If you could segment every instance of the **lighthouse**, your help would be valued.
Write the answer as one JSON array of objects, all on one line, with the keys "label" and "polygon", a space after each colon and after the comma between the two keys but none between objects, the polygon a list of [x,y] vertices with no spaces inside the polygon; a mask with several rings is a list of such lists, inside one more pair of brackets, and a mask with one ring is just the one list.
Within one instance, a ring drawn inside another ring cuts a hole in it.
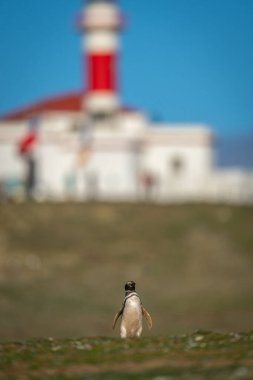
[{"label": "lighthouse", "polygon": [[[123,27],[122,19],[117,0],[86,0],[80,14],[78,25],[82,35],[85,86],[82,91],[65,93],[42,100],[13,111],[0,119],[0,178],[11,197],[15,193],[8,184],[19,183],[19,189],[14,191],[22,193],[24,178],[24,163],[17,154],[17,141],[22,141],[18,150],[27,157],[32,151],[37,164],[36,177],[32,161],[27,182],[27,191],[39,199],[62,200],[71,198],[79,200],[91,199],[123,201],[127,200],[154,199],[163,202],[177,200],[226,200],[230,193],[226,190],[238,182],[238,199],[236,193],[234,200],[240,200],[242,182],[253,181],[250,177],[243,177],[241,173],[236,176],[214,172],[212,165],[213,160],[212,135],[210,128],[202,125],[152,123],[147,114],[136,108],[120,102],[118,87],[118,69],[119,34]],[[31,128],[35,119],[39,127],[36,133]],[[253,200],[253,188],[249,194]]]},{"label": "lighthouse", "polygon": [[84,76],[86,83],[85,110],[92,116],[97,117],[104,117],[112,115],[119,109],[120,103],[118,93],[118,79],[117,75],[118,55],[118,42],[119,32],[122,28],[122,18],[119,10],[114,0],[87,0],[80,19],[79,27],[83,35],[83,58],[85,61],[86,72]]}]

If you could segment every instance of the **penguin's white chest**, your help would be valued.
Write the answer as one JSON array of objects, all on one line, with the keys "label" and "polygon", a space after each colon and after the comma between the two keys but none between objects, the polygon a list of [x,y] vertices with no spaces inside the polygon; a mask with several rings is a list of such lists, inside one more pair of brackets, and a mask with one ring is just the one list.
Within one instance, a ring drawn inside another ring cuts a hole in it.
[{"label": "penguin's white chest", "polygon": [[120,332],[122,338],[138,336],[140,336],[140,335],[142,331],[142,311],[141,304],[140,300],[138,296],[133,296],[126,300],[126,301],[123,313]]}]

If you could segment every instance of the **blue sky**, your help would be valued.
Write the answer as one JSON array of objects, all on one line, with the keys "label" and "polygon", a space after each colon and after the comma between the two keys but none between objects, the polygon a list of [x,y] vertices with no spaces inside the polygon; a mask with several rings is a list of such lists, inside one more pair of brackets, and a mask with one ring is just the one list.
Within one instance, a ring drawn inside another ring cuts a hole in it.
[{"label": "blue sky", "polygon": [[[218,135],[253,134],[253,0],[122,0],[118,2],[126,16],[127,26],[121,37],[120,70],[120,93],[124,104],[142,109],[155,119],[170,122],[201,122],[210,124]],[[80,89],[85,84],[81,54],[81,43],[80,36],[75,29],[75,19],[83,3],[81,0],[0,0],[0,114],[49,96]]]}]

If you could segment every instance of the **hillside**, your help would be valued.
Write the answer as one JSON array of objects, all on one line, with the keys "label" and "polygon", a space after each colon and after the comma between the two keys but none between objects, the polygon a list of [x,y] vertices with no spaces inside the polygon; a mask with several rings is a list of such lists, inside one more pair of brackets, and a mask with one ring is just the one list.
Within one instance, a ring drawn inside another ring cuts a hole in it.
[{"label": "hillside", "polygon": [[252,330],[253,312],[253,207],[245,207],[222,205],[181,205],[167,206],[143,204],[42,204],[25,203],[21,204],[0,204],[0,340],[6,341],[36,337],[70,338],[96,336],[118,336],[118,331],[112,332],[111,327],[112,319],[122,303],[124,281],[135,280],[144,305],[153,316],[154,327],[151,333],[144,331],[144,335],[153,336],[189,333],[198,329],[223,331],[223,332]]}]

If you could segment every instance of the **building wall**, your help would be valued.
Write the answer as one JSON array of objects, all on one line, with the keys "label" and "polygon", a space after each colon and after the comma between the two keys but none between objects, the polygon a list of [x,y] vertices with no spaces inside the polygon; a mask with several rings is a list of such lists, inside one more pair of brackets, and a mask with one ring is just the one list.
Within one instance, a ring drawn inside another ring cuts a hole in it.
[{"label": "building wall", "polygon": [[130,150],[116,150],[112,151],[104,150],[99,150],[95,151],[87,167],[84,171],[84,173],[87,177],[85,184],[85,190],[86,188],[85,196],[88,192],[88,180],[90,176],[94,176],[96,179],[96,195],[103,199],[134,199],[137,194],[137,185],[136,174],[137,157],[135,152]]},{"label": "building wall", "polygon": [[142,164],[145,169],[153,174],[157,183],[157,195],[165,199],[174,199],[172,198],[185,199],[197,197],[202,197],[203,185],[213,169],[213,150],[210,135],[210,131],[206,128],[186,127],[171,127],[167,126],[167,128],[156,128],[152,133],[148,133],[145,145],[144,144]]},{"label": "building wall", "polygon": [[[41,115],[40,125],[38,131],[38,141],[32,150],[37,164],[37,177],[36,196],[41,200],[46,199],[63,200],[67,199],[136,200],[148,198],[157,201],[212,201],[253,202],[253,174],[241,170],[233,171],[220,171],[214,166],[213,157],[214,153],[210,128],[198,125],[150,125],[145,115],[135,111],[123,113],[112,121],[100,121],[81,132],[83,120],[81,113],[55,113]],[[0,181],[5,182],[13,195],[20,194],[20,184],[24,178],[26,167],[25,160],[18,153],[18,142],[29,131],[29,120],[25,122],[0,123]]]}]

